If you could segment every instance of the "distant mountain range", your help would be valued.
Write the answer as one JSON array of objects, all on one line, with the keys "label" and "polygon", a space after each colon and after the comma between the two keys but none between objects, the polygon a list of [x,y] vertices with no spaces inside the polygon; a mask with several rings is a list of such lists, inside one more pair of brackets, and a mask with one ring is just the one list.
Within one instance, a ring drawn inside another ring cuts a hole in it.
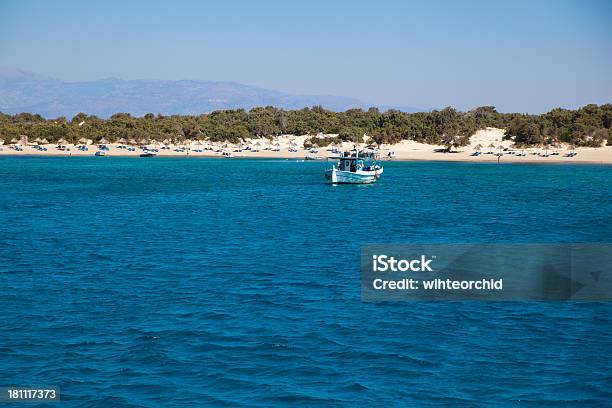
[{"label": "distant mountain range", "polygon": [[[352,98],[324,95],[295,95],[232,82],[223,82],[188,80],[126,80],[111,78],[93,81],[67,82],[14,68],[0,68],[0,111],[9,114],[24,112],[36,113],[48,118],[63,116],[70,118],[80,112],[96,115],[105,118],[117,112],[128,112],[136,116],[141,116],[147,113],[178,114],[200,114],[217,110],[242,108],[247,110],[258,106],[273,106],[286,109],[297,109],[317,105],[336,111],[342,111],[352,108],[367,108],[374,105]],[[419,111],[421,109],[384,106],[378,106],[380,110],[397,109],[409,112]]]}]

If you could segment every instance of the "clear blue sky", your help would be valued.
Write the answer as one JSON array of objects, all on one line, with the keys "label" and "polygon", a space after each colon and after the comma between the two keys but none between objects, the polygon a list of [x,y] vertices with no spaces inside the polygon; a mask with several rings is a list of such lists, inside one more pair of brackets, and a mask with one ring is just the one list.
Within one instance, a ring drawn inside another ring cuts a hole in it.
[{"label": "clear blue sky", "polygon": [[325,94],[355,97],[367,102],[426,108],[452,105],[463,110],[482,105],[496,105],[500,111],[541,112],[559,106],[571,108],[590,103],[612,102],[612,1],[345,1],[210,1],[103,1],[97,2],[0,0],[0,65],[20,68],[70,81],[117,77],[127,79],[142,78],[228,80],[294,93]]}]

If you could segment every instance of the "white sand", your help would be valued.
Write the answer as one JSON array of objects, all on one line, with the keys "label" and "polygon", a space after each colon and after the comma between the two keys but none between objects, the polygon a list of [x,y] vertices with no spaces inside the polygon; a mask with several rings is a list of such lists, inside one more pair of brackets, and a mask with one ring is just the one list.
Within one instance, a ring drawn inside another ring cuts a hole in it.
[{"label": "white sand", "polygon": [[[180,146],[169,146],[169,149],[161,149],[161,145],[149,145],[149,147],[158,149],[157,155],[165,157],[222,157],[222,151],[229,152],[236,158],[247,157],[304,159],[309,152],[303,148],[304,141],[312,136],[281,135],[271,140],[264,138],[247,140],[242,145],[242,151],[237,151],[241,146],[228,143],[190,142]],[[491,152],[495,154],[503,150],[498,148],[513,148],[513,141],[502,141],[504,129],[488,128],[477,132],[470,138],[470,145],[458,148],[455,153],[445,153],[435,152],[435,148],[442,150],[443,146],[430,145],[407,140],[394,145],[381,145],[381,155],[385,160],[390,150],[395,153],[394,160],[498,162],[498,155],[485,153]],[[515,149],[528,155],[522,156],[504,154],[499,158],[499,162],[534,162],[538,163],[559,162],[583,162],[612,164],[612,146],[597,148],[577,148],[573,151],[578,153],[576,157],[564,157],[570,151],[567,145],[558,149],[552,148],[547,151],[549,157],[543,157],[536,153],[545,154],[543,148]],[[6,145],[0,147],[0,155],[44,155],[67,156],[93,156],[98,149],[96,145],[90,145],[88,151],[80,151],[73,145],[66,146],[69,150],[63,151],[58,149],[57,145],[46,144],[47,151],[40,151],[31,146],[22,146],[23,151],[17,151]],[[106,152],[106,156],[139,156],[143,151],[137,146],[133,152],[119,148],[120,144],[105,144],[110,149]],[[323,158],[333,156],[330,148],[318,148],[317,156]],[[477,157],[471,156],[477,145],[481,145],[481,155]],[[352,149],[354,144],[345,142],[339,149]],[[260,151],[254,152],[243,148],[247,146]],[[176,148],[184,147],[185,151],[177,152]],[[297,152],[289,152],[290,148],[297,149]],[[549,155],[557,151],[560,155]],[[274,151],[270,149],[280,149],[280,151]],[[210,147],[214,150],[204,150]]]}]

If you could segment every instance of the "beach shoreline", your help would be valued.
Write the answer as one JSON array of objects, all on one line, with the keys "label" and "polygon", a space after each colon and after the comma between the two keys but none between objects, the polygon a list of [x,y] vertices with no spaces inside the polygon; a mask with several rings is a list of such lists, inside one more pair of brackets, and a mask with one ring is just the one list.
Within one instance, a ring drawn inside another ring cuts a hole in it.
[{"label": "beach shoreline", "polygon": [[[608,151],[597,154],[597,158],[593,158],[593,155],[579,155],[570,158],[562,156],[546,157],[524,157],[502,156],[499,161],[495,155],[472,157],[460,153],[435,153],[413,157],[397,156],[393,158],[381,157],[382,162],[440,162],[506,164],[595,164],[612,165],[612,148]],[[334,154],[324,155],[314,160],[306,158],[307,151],[300,154],[286,154],[282,152],[273,152],[276,154],[260,154],[254,153],[234,154],[230,159],[262,159],[316,161],[333,161]],[[94,153],[84,154],[73,152],[49,151],[43,152],[35,151],[16,151],[4,149],[0,153],[0,157],[11,157],[15,158],[26,157],[88,157],[97,158]],[[163,152],[156,155],[160,158],[225,158],[224,156],[211,152],[204,153],[172,154]],[[140,158],[140,151],[135,154],[114,151],[111,146],[105,157]]]},{"label": "beach shoreline", "polygon": [[[308,160],[316,159],[325,161],[336,156],[338,151],[352,150],[357,146],[353,143],[345,142],[340,145],[325,147],[303,147],[309,136],[282,135],[272,138],[249,139],[239,144],[232,144],[227,142],[187,141],[179,145],[166,145],[154,142],[148,145],[133,146],[117,143],[102,143],[94,144],[92,140],[87,144],[76,145],[72,144],[36,144],[6,145],[0,146],[0,156],[38,156],[77,157],[94,156],[100,150],[104,156],[137,157],[146,152],[151,152],[158,157],[213,157],[285,159]],[[424,161],[494,163],[573,163],[598,164],[612,164],[612,146],[605,146],[596,148],[561,145],[554,147],[536,147],[524,148],[516,147],[511,140],[504,140],[504,129],[486,128],[475,133],[467,146],[458,147],[452,152],[444,152],[445,146],[427,144],[405,140],[393,145],[382,145],[378,148],[383,161]]]}]

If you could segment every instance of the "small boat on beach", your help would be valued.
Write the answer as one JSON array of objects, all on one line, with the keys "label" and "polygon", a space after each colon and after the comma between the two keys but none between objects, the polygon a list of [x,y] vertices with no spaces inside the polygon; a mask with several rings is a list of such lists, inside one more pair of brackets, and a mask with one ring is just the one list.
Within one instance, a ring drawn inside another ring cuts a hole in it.
[{"label": "small boat on beach", "polygon": [[140,157],[153,157],[157,156],[157,154],[153,152],[147,151],[146,151],[142,153],[141,152]]},{"label": "small boat on beach", "polygon": [[106,156],[106,152],[104,150],[100,150],[96,152],[95,155],[96,156]]},{"label": "small boat on beach", "polygon": [[333,184],[364,184],[373,183],[379,179],[383,172],[383,167],[380,161],[378,150],[368,151],[361,151],[356,149],[352,152],[345,151],[338,157],[331,158],[337,160],[337,164],[333,165],[331,169],[326,170],[325,177]]}]

